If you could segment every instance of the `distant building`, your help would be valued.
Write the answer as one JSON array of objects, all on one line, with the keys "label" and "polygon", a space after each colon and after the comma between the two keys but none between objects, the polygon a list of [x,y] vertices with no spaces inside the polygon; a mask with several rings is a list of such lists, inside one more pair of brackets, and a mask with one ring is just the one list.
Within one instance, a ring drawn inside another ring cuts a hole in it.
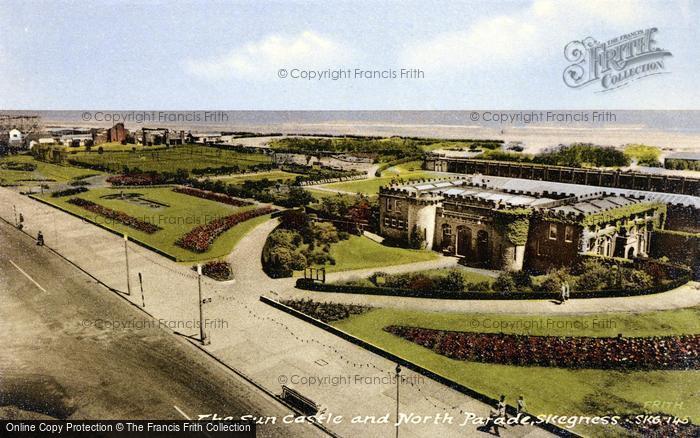
[{"label": "distant building", "polygon": [[70,147],[75,147],[91,145],[93,144],[93,135],[90,133],[86,133],[84,134],[74,134],[62,135],[59,140],[61,144]]},{"label": "distant building", "polygon": [[8,146],[16,148],[22,147],[24,138],[22,132],[17,129],[11,129],[9,132]]},{"label": "distant building", "polygon": [[107,142],[115,142],[119,143],[126,142],[128,135],[128,130],[126,130],[123,123],[117,123],[111,128],[107,130]]},{"label": "distant building", "polygon": [[192,133],[192,138],[195,143],[219,143],[223,142],[222,137],[222,132],[200,132],[198,133]]},{"label": "distant building", "polygon": [[398,241],[420,240],[423,247],[459,257],[469,264],[495,269],[516,270],[527,269],[543,272],[550,268],[571,265],[580,254],[596,254],[630,259],[648,254],[650,241],[654,226],[665,221],[663,204],[628,197],[597,192],[578,195],[525,193],[495,189],[472,183],[469,178],[453,180],[439,180],[380,188],[380,234],[386,238]]}]

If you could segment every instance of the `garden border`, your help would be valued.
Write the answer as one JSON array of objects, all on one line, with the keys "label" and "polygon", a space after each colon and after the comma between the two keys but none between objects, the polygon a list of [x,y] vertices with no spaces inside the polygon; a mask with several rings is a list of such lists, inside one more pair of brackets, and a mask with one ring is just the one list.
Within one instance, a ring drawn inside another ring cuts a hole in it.
[{"label": "garden border", "polygon": [[[430,370],[400,357],[381,348],[301,312],[273,299],[260,295],[260,301],[270,306],[313,325],[371,352],[431,379],[452,389],[495,408],[499,401],[488,396],[438,374]],[[533,425],[561,437],[582,437],[572,431],[564,429],[552,423],[534,423]],[[513,416],[517,415],[515,407],[506,404],[506,410],[509,415]],[[536,419],[536,416],[523,411],[524,414]]]},{"label": "garden border", "polygon": [[[318,283],[308,279],[300,278],[296,281],[295,288],[317,292],[357,294],[419,298],[465,300],[560,300],[560,294],[553,292],[485,292],[472,291],[462,292],[434,290],[420,290],[344,285]],[[666,285],[653,287],[637,291],[632,291],[624,289],[615,289],[596,291],[571,291],[571,298],[583,299],[625,297],[639,296],[663,293],[677,288],[691,281],[691,276],[687,275],[672,281]]]}]

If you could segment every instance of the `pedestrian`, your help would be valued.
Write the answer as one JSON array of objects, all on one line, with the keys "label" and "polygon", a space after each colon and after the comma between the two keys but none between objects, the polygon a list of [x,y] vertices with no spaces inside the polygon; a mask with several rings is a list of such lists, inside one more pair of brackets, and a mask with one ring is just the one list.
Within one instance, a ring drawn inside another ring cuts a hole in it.
[{"label": "pedestrian", "polygon": [[43,233],[40,231],[39,230],[37,237],[37,241],[36,245],[40,246],[44,246],[44,240]]},{"label": "pedestrian", "polygon": [[500,436],[498,420],[499,416],[499,413],[497,409],[491,409],[488,417],[484,426],[477,429],[487,433],[492,433],[497,436]]},{"label": "pedestrian", "polygon": [[497,408],[499,416],[499,417],[503,418],[504,422],[507,418],[506,405],[505,400],[506,396],[501,394]]},{"label": "pedestrian", "polygon": [[517,420],[517,424],[521,424],[521,419],[520,417],[523,413],[526,407],[523,395],[520,395],[517,400],[516,414]]},{"label": "pedestrian", "polygon": [[570,286],[568,281],[566,281],[564,282],[565,288],[565,299],[567,302],[570,298]]},{"label": "pedestrian", "polygon": [[562,282],[561,284],[560,297],[560,304],[564,304],[564,303],[566,299],[566,286],[565,282]]}]

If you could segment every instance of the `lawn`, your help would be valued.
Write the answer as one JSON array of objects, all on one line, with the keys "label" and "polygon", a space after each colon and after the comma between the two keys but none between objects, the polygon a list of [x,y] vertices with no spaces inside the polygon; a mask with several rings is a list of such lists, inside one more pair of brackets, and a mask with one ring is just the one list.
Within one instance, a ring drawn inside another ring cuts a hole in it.
[{"label": "lawn", "polygon": [[245,168],[260,164],[266,164],[271,162],[270,158],[264,154],[246,153],[205,146],[186,145],[164,149],[151,150],[146,148],[132,152],[113,152],[101,154],[94,152],[88,153],[84,152],[69,155],[69,159],[88,165],[96,165],[105,166],[113,172],[121,172],[125,165],[132,169],[137,168],[143,171],[174,172],[181,168],[190,172],[194,169],[215,168],[234,166]]},{"label": "lawn", "polygon": [[331,255],[337,260],[335,265],[326,264],[327,273],[360,269],[374,268],[433,260],[437,258],[438,254],[432,251],[422,250],[416,250],[385,246],[363,236],[351,236],[349,239],[341,241],[331,246]]},{"label": "lawn", "polygon": [[235,175],[229,176],[231,177],[220,178],[221,181],[230,184],[238,185],[243,184],[244,181],[259,181],[265,179],[272,181],[278,181],[283,182],[293,180],[298,176],[298,174],[276,170],[277,171],[262,172],[249,174]]},{"label": "lawn", "polygon": [[417,160],[404,163],[400,164],[389,168],[382,172],[382,176],[385,177],[399,176],[400,177],[409,176],[415,173],[425,173],[421,171],[422,161]]},{"label": "lawn", "polygon": [[[148,244],[173,256],[179,261],[202,261],[226,256],[243,236],[258,224],[268,219],[270,215],[258,217],[235,226],[217,238],[206,253],[197,254],[175,245],[175,241],[193,228],[220,217],[229,215],[235,212],[255,208],[255,206],[237,207],[173,192],[169,187],[161,188],[115,189],[108,188],[91,190],[76,196],[125,213],[156,225],[163,229],[151,234],[145,233],[96,215],[80,207],[68,203],[69,197],[52,198],[48,193],[41,198],[92,221],[122,233],[127,233],[130,237]],[[154,207],[119,198],[107,199],[102,196],[117,195],[121,192],[143,194],[142,199],[155,201],[168,205],[161,207]]]},{"label": "lawn", "polygon": [[[700,399],[697,395],[697,389],[700,385],[700,371],[639,371],[627,372],[589,369],[575,370],[540,367],[520,367],[453,360],[435,353],[430,350],[382,331],[387,325],[407,325],[446,330],[586,336],[614,336],[621,332],[627,336],[644,336],[698,333],[699,308],[645,313],[617,313],[576,316],[528,316],[434,313],[383,308],[370,311],[332,324],[340,329],[434,372],[494,398],[506,393],[510,404],[521,394],[525,397],[529,411],[534,414],[581,415],[603,415],[613,413],[644,413],[644,403],[659,400],[672,402],[673,407],[659,410],[670,415],[694,417],[696,421],[700,414]],[[620,434],[621,430],[590,426],[579,426],[574,430],[585,435],[608,436]]]},{"label": "lawn", "polygon": [[[60,182],[66,182],[74,179],[92,175],[96,175],[101,172],[80,168],[58,165],[35,160],[31,155],[17,155],[13,156],[4,157],[0,159],[0,185],[9,185],[22,184],[26,182],[48,180]],[[28,163],[36,165],[36,170],[32,171],[23,171],[3,169],[2,163]]]},{"label": "lawn", "polygon": [[[384,176],[376,178],[327,184],[322,187],[353,193],[362,193],[368,195],[377,195],[380,187],[389,185],[393,182],[399,182],[398,178],[402,179],[404,183],[408,183],[413,180],[435,178],[439,176],[435,173],[422,171],[408,172],[394,176]],[[393,167],[384,172],[386,175]]]},{"label": "lawn", "polygon": [[304,189],[311,193],[311,194],[318,202],[325,198],[342,196],[348,198],[355,199],[356,194],[343,194],[336,192],[321,190],[308,187],[304,187]]}]

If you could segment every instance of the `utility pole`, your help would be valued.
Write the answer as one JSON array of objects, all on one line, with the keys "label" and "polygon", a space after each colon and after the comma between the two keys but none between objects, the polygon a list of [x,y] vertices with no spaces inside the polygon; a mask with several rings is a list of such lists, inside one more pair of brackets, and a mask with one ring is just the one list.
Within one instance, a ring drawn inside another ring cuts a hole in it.
[{"label": "utility pole", "polygon": [[396,374],[396,438],[400,437],[399,436],[399,398],[400,378],[401,367],[398,363],[395,370]]},{"label": "utility pole", "polygon": [[211,341],[207,338],[204,326],[203,311],[203,306],[205,302],[202,298],[202,286],[201,282],[202,272],[202,268],[201,263],[197,265],[198,283],[199,310],[200,322],[200,338],[203,345],[209,345]]},{"label": "utility pole", "polygon": [[128,238],[127,234],[124,234],[124,245],[125,253],[126,269],[127,291],[127,295],[131,295],[130,278],[129,271],[128,250]]}]

